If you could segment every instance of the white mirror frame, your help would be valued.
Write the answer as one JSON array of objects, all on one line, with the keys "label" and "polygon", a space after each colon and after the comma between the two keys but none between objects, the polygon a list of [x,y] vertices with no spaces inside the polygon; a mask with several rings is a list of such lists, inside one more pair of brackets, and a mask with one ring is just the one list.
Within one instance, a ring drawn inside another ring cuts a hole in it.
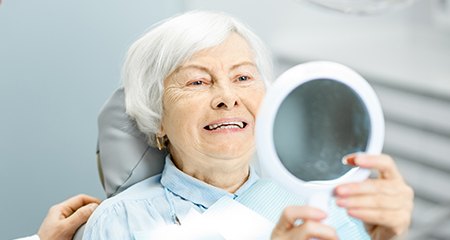
[{"label": "white mirror frame", "polygon": [[384,138],[384,119],[380,103],[374,91],[364,78],[354,71],[344,65],[332,62],[322,61],[317,61],[297,65],[286,71],[268,88],[257,117],[256,130],[256,143],[257,153],[261,167],[262,173],[280,183],[288,190],[305,197],[309,198],[321,191],[331,191],[336,185],[349,182],[361,181],[367,178],[370,174],[370,170],[356,167],[352,169],[342,176],[334,180],[305,182],[291,174],[284,166],[277,155],[273,135],[274,123],[279,107],[287,96],[300,85],[310,81],[321,79],[328,79],[337,81],[346,85],[359,95],[369,114],[369,118],[371,123],[371,132],[369,136],[367,149],[366,153],[373,154],[379,154],[382,149]]}]

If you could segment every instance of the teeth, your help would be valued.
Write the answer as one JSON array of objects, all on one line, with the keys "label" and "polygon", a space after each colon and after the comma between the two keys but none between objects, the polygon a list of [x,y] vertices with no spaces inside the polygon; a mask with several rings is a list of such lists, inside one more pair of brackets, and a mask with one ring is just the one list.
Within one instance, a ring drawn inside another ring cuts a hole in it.
[{"label": "teeth", "polygon": [[223,128],[227,129],[234,128],[242,128],[244,127],[244,123],[242,122],[224,122],[226,123],[222,123],[216,124],[208,125],[208,128],[209,130],[213,130],[219,128]]}]

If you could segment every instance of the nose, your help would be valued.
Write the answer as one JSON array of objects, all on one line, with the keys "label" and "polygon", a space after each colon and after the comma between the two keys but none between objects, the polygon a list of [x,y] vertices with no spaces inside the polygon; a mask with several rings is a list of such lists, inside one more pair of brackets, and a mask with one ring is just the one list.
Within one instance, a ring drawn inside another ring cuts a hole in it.
[{"label": "nose", "polygon": [[215,93],[211,103],[213,109],[217,110],[221,109],[225,110],[229,110],[239,105],[239,98],[234,89],[230,86],[225,86],[221,85],[223,86],[216,86]]}]

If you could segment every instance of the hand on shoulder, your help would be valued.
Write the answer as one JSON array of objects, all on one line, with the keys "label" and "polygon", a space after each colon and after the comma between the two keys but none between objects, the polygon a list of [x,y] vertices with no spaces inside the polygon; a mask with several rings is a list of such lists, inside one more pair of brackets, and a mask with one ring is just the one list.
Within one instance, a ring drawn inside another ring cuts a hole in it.
[{"label": "hand on shoulder", "polygon": [[41,240],[59,239],[64,240],[71,240],[76,231],[81,225],[85,223],[101,201],[99,199],[83,194],[81,194],[68,199],[65,201],[55,205],[50,208],[47,215],[39,229],[38,234]]}]

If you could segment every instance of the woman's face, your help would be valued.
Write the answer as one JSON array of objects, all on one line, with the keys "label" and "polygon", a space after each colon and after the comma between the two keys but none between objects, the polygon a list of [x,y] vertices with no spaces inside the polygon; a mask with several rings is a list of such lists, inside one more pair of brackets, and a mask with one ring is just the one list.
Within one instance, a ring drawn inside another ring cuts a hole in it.
[{"label": "woman's face", "polygon": [[170,142],[170,150],[172,154],[181,160],[185,158],[192,160],[199,158],[232,159],[250,157],[254,150],[254,136],[255,118],[262,99],[265,93],[265,86],[257,69],[251,49],[247,42],[237,34],[232,34],[221,44],[198,52],[194,55],[165,80],[164,87],[162,129],[161,133],[166,134]]}]

